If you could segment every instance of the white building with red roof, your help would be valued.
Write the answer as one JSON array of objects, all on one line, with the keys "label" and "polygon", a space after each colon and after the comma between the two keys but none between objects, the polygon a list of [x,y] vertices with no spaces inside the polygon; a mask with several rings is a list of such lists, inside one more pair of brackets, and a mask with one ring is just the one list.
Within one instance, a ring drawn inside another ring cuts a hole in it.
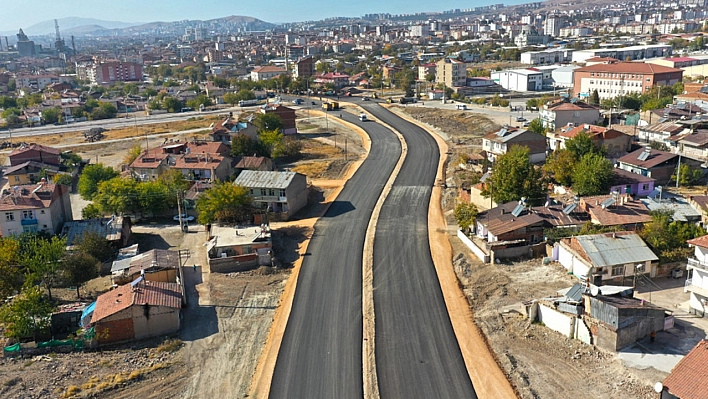
[{"label": "white building with red roof", "polygon": [[0,235],[5,236],[19,235],[25,232],[45,232],[53,235],[60,232],[65,222],[73,220],[69,194],[70,194],[70,187],[43,182],[38,184],[13,186],[3,191],[0,197]]},{"label": "white building with red roof", "polygon": [[597,64],[576,69],[574,73],[574,96],[588,97],[596,90],[601,100],[635,93],[642,94],[648,91],[655,85],[670,86],[682,81],[683,75],[683,70],[665,66],[641,62],[619,62],[613,63]]}]

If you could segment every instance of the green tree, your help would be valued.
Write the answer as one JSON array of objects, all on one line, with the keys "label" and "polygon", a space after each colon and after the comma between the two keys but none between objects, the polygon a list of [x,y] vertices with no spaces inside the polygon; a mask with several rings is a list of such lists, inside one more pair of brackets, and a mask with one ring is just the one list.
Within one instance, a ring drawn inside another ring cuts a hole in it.
[{"label": "green tree", "polygon": [[22,292],[9,303],[0,307],[0,321],[4,324],[5,328],[4,335],[10,337],[18,339],[23,338],[32,337],[36,340],[41,333],[48,332],[50,321],[50,315],[54,309],[50,301],[44,299],[40,288],[35,286],[30,286],[22,290]]},{"label": "green tree", "polygon": [[71,175],[63,173],[55,176],[53,180],[53,183],[59,185],[63,185],[71,187],[73,183]]},{"label": "green tree", "polygon": [[176,197],[176,193],[186,191],[189,187],[189,183],[186,178],[184,174],[180,171],[175,169],[170,169],[165,171],[158,176],[158,182],[159,182],[169,188],[170,194]]},{"label": "green tree", "polygon": [[[678,177],[680,186],[687,186],[696,184],[703,176],[703,172],[699,169],[695,169],[686,164],[682,164],[680,167],[680,172]],[[672,181],[676,181],[677,177],[675,172],[671,177]]]},{"label": "green tree", "polygon": [[92,231],[90,231],[81,236],[75,244],[75,250],[79,252],[84,253],[94,258],[100,262],[105,262],[113,259],[116,251],[111,242],[107,240],[105,236]]},{"label": "green tree", "polygon": [[136,143],[129,149],[125,156],[123,160],[123,164],[126,165],[131,165],[142,153],[142,149],[141,145]]},{"label": "green tree", "polygon": [[137,189],[138,183],[132,179],[128,178],[117,177],[99,183],[97,191],[93,197],[93,201],[103,213],[114,214],[133,213],[140,209],[139,197]]},{"label": "green tree", "polygon": [[199,214],[198,218],[199,224],[226,223],[238,222],[249,220],[252,213],[252,199],[247,188],[227,182],[219,182],[209,190],[203,193],[198,199],[196,205],[196,209]]},{"label": "green tree", "polygon": [[0,237],[0,298],[6,298],[19,290],[22,284],[19,263],[19,241],[11,236],[9,237]]},{"label": "green tree", "polygon": [[68,152],[62,152],[60,156],[61,158],[61,163],[71,169],[73,169],[81,164],[82,160],[81,156],[73,152],[66,151]]},{"label": "green tree", "polygon": [[233,106],[235,106],[239,101],[236,93],[230,92],[226,93],[225,93],[223,97],[224,101],[225,102]]},{"label": "green tree", "polygon": [[600,101],[599,94],[597,89],[595,89],[591,94],[589,98],[589,100],[590,104],[595,105],[599,105],[600,103]]},{"label": "green tree", "polygon": [[82,285],[92,279],[98,276],[98,270],[100,263],[96,258],[86,253],[78,251],[64,257],[63,262],[62,262],[64,278],[69,284],[76,287],[77,298],[81,298],[79,290]]},{"label": "green tree", "polygon": [[590,135],[583,131],[574,136],[573,138],[566,140],[565,144],[565,148],[572,153],[576,160],[580,160],[585,155],[591,153],[603,153],[596,145]]},{"label": "green tree", "polygon": [[91,203],[87,205],[82,209],[82,219],[84,220],[95,219],[99,218],[103,216],[103,213],[99,207],[99,206],[93,203]]},{"label": "green tree", "polygon": [[282,134],[280,130],[264,130],[259,133],[259,139],[264,147],[267,151],[268,157],[275,158],[274,152],[276,154],[282,145],[284,138],[283,132]]},{"label": "green tree", "polygon": [[169,209],[175,202],[176,198],[170,195],[170,188],[161,182],[157,181],[147,181],[145,182],[141,182],[136,185],[136,189],[138,196],[138,205],[141,213],[154,213]]},{"label": "green tree", "polygon": [[540,118],[534,118],[529,124],[527,128],[528,130],[541,135],[545,135],[546,131],[546,128],[544,127],[542,122]]},{"label": "green tree", "polygon": [[62,109],[54,107],[56,108],[49,108],[42,111],[42,118],[46,124],[51,124],[59,122],[61,115],[61,110]]},{"label": "green tree", "polygon": [[257,99],[255,93],[251,90],[244,88],[245,89],[241,89],[236,93],[235,102],[236,103],[243,100],[244,101]]},{"label": "green tree", "polygon": [[243,156],[270,156],[269,150],[264,146],[260,139],[255,140],[244,134],[239,134],[234,136],[232,140],[231,153],[232,157]]},{"label": "green tree", "polygon": [[182,102],[177,99],[177,98],[169,96],[163,98],[162,104],[162,108],[172,113],[180,111],[182,107]]},{"label": "green tree", "polygon": [[109,180],[118,176],[120,174],[112,168],[99,163],[100,164],[87,165],[83,170],[79,179],[78,186],[78,192],[84,200],[91,200],[98,190],[99,183]]},{"label": "green tree", "polygon": [[544,168],[547,174],[553,178],[558,183],[569,188],[573,183],[573,171],[577,160],[572,152],[566,149],[559,149],[554,151],[547,160]]},{"label": "green tree", "polygon": [[272,113],[261,113],[255,118],[254,123],[259,129],[259,133],[267,131],[275,131],[273,130],[281,131],[283,128],[283,124],[282,120],[278,114]]},{"label": "green tree", "polygon": [[543,204],[547,196],[546,186],[540,169],[536,168],[530,161],[528,147],[518,146],[513,146],[509,151],[498,158],[496,163],[482,193],[486,197],[491,197],[493,201],[500,204],[518,200],[522,197],[526,197],[531,204]]},{"label": "green tree", "polygon": [[114,118],[117,114],[117,110],[115,106],[109,103],[101,102],[99,106],[91,110],[89,116],[91,120],[98,120]]},{"label": "green tree", "polygon": [[26,286],[30,286],[40,282],[47,290],[51,301],[52,295],[51,290],[57,277],[60,265],[66,246],[66,238],[61,238],[56,236],[46,239],[36,235],[28,238],[25,249],[20,253],[20,263],[25,267],[26,273],[26,278],[25,282]]},{"label": "green tree", "polygon": [[478,214],[478,209],[476,205],[471,203],[462,202],[458,203],[454,210],[454,216],[456,220],[458,225],[463,231],[468,231],[472,225],[473,226],[475,221]]},{"label": "green tree", "polygon": [[608,190],[613,178],[613,168],[612,163],[603,156],[595,153],[586,153],[575,166],[573,170],[573,188],[580,196],[596,195],[608,192]]},{"label": "green tree", "polygon": [[187,102],[187,106],[197,110],[203,105],[205,107],[213,105],[211,99],[204,94],[201,94],[196,97],[188,101]]}]

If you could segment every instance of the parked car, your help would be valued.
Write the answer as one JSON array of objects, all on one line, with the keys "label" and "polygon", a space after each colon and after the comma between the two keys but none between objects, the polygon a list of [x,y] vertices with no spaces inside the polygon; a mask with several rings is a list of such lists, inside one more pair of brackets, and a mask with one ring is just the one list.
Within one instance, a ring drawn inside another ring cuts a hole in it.
[{"label": "parked car", "polygon": [[[190,215],[185,214],[181,214],[183,223],[184,221],[191,222],[195,220],[195,217]],[[175,215],[174,217],[173,215],[173,220],[179,222],[180,218],[180,215]]]},{"label": "parked car", "polygon": [[517,117],[516,120],[518,122],[526,122],[527,120],[526,118],[522,117]]}]

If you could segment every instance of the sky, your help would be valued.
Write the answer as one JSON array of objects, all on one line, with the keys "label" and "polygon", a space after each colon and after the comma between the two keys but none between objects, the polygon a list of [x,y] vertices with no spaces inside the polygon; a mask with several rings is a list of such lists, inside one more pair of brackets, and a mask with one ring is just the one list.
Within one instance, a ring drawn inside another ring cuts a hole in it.
[{"label": "sky", "polygon": [[251,16],[269,22],[277,23],[316,20],[337,16],[356,17],[372,13],[387,13],[396,14],[433,11],[441,11],[458,8],[467,8],[493,3],[516,4],[528,2],[523,0],[480,0],[476,1],[464,0],[440,0],[433,2],[422,0],[352,0],[341,2],[332,2],[309,0],[271,0],[267,2],[248,0],[122,0],[115,1],[97,0],[0,0],[0,31],[15,31],[50,19],[69,17],[81,17],[112,21],[130,22],[177,21],[187,19],[195,19],[204,20],[233,15]]}]

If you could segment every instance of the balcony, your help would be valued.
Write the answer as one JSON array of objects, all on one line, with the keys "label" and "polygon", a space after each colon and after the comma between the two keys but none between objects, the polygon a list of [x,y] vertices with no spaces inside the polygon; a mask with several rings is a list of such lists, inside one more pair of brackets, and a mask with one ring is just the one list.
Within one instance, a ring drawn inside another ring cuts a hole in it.
[{"label": "balcony", "polygon": [[283,203],[287,202],[287,197],[273,196],[253,196],[253,200],[259,202],[283,202]]},{"label": "balcony", "polygon": [[28,219],[22,219],[21,221],[21,225],[23,226],[30,225],[34,225],[38,224],[38,223],[37,219],[32,219],[26,218]]},{"label": "balcony", "polygon": [[693,258],[688,258],[687,265],[688,268],[699,269],[708,272],[708,263],[706,263],[702,262],[697,259]]},{"label": "balcony", "polygon": [[691,278],[686,280],[685,285],[684,292],[692,292],[701,296],[708,298],[708,289],[702,287],[697,285],[693,285],[693,279]]}]

